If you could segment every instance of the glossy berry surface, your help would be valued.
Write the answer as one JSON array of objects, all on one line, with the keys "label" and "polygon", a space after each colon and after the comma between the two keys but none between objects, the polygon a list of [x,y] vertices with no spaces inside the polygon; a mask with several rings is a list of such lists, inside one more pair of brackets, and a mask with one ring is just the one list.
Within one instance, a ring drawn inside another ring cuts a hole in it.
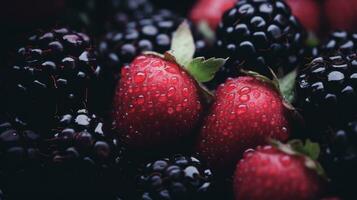
[{"label": "glossy berry surface", "polygon": [[164,199],[171,200],[185,199],[190,200],[208,198],[211,187],[212,172],[203,166],[199,160],[193,157],[179,155],[173,156],[175,157],[157,160],[149,163],[140,171],[142,171],[138,178],[138,182],[137,185],[140,196],[138,199],[149,200],[159,200]]},{"label": "glossy berry surface", "polygon": [[[135,57],[146,51],[154,51],[160,53],[164,53],[170,49],[171,43],[172,35],[184,19],[168,10],[157,10],[152,16],[132,21],[126,24],[125,28],[122,30],[113,30],[106,33],[99,45],[99,50],[106,67],[116,72],[120,71],[120,68],[125,65],[130,63]],[[205,49],[208,46],[202,38],[196,41],[196,48],[199,54],[201,50]]]},{"label": "glossy berry surface", "polygon": [[[105,127],[101,119],[84,109],[72,113],[68,113],[58,117],[56,126],[53,129],[48,137],[45,141],[45,147],[42,153],[49,159],[46,163],[46,172],[50,178],[46,190],[51,196],[67,198],[78,198],[81,196],[88,198],[108,198],[117,195],[119,184],[118,177],[121,169],[119,163],[121,157],[124,151],[121,145]],[[57,190],[63,185],[67,185],[66,191]]]},{"label": "glossy berry surface", "polygon": [[41,31],[37,32],[28,38],[17,51],[14,56],[8,69],[8,74],[7,79],[8,89],[7,100],[9,111],[18,115],[32,122],[41,123],[48,120],[48,116],[54,116],[55,113],[62,113],[72,109],[76,109],[94,103],[94,86],[97,85],[97,76],[101,72],[101,68],[97,63],[97,54],[91,46],[90,38],[83,33],[78,32],[65,28],[59,28],[46,31]]},{"label": "glossy berry surface", "polygon": [[357,33],[350,33],[346,31],[335,31],[330,34],[326,41],[322,44],[321,49],[322,53],[328,54],[332,54],[338,52],[345,54],[349,54],[357,52]]},{"label": "glossy berry surface", "polygon": [[357,112],[355,104],[356,100],[357,68],[357,58],[355,53],[348,56],[337,53],[332,56],[315,58],[308,66],[305,70],[301,71],[298,78],[297,95],[297,106],[301,111],[308,125],[314,127],[326,127],[327,124],[332,126],[337,125],[355,115]]},{"label": "glossy berry surface", "polygon": [[255,150],[249,150],[244,154],[244,158],[238,162],[234,178],[234,184],[235,200],[248,200],[252,199],[257,200],[275,199],[280,200],[288,200],[292,199],[297,200],[308,200],[319,199],[319,195],[321,195],[321,181],[316,172],[306,167],[304,157],[289,155],[278,150],[271,146],[267,146],[263,147],[259,147]]},{"label": "glossy berry surface", "polygon": [[240,0],[235,7],[229,10],[225,13],[221,22],[217,30],[217,40],[216,44],[221,57],[229,57],[230,59],[226,67],[222,69],[221,78],[228,76],[237,76],[238,65],[243,68],[259,72],[263,74],[269,74],[268,67],[272,68],[278,75],[288,72],[295,68],[299,63],[304,52],[304,41],[305,35],[304,30],[297,19],[291,14],[291,10],[285,2],[280,0],[275,1],[269,0]]},{"label": "glossy berry surface", "polygon": [[145,148],[149,147],[154,148],[176,141],[184,136],[190,135],[199,121],[201,114],[202,106],[196,82],[189,75],[176,64],[153,55],[143,55],[137,57],[130,65],[123,68],[121,72],[122,77],[119,82],[116,91],[114,102],[114,112],[115,128],[119,135],[130,147]]},{"label": "glossy berry surface", "polygon": [[279,94],[272,86],[253,77],[246,76],[233,79],[229,79],[216,90],[216,99],[211,108],[211,110],[203,125],[198,142],[197,148],[198,152],[208,163],[212,168],[217,169],[223,172],[232,172],[236,163],[241,157],[247,148],[253,148],[259,145],[266,144],[268,138],[274,138],[278,140],[285,141],[289,138],[290,129],[288,119],[288,113],[283,104],[283,99]]}]

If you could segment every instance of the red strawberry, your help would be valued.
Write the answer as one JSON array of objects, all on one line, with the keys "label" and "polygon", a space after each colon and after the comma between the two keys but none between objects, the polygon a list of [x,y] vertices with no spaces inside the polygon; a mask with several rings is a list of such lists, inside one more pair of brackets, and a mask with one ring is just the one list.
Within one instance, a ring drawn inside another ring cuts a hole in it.
[{"label": "red strawberry", "polygon": [[124,135],[123,139],[130,145],[139,147],[157,145],[161,143],[175,140],[192,132],[200,118],[202,107],[196,83],[190,76],[175,63],[168,61],[156,56],[150,55],[143,55],[138,57],[128,66],[123,68],[121,73],[122,77],[120,81],[118,89],[116,90],[114,119],[116,120],[116,128]]},{"label": "red strawberry", "polygon": [[324,13],[327,19],[327,21],[331,29],[339,29],[353,31],[357,30],[357,0],[326,0],[324,3]]},{"label": "red strawberry", "polygon": [[173,37],[172,46],[172,50],[164,55],[160,55],[156,53],[149,55],[141,55],[134,59],[129,66],[124,67],[121,72],[121,78],[117,87],[114,102],[114,125],[116,130],[121,138],[129,147],[136,148],[149,148],[151,149],[171,145],[186,136],[189,136],[197,126],[203,110],[200,96],[201,88],[198,82],[203,82],[211,80],[214,74],[225,61],[224,59],[215,59],[213,58],[206,60],[202,57],[193,59],[194,51],[195,51],[193,38],[188,24],[185,21],[178,29]]},{"label": "red strawberry", "polygon": [[226,11],[232,7],[233,7],[237,0],[199,0],[196,4],[191,11],[190,16],[190,18],[194,23],[207,22],[212,29],[215,30],[218,25],[219,24],[224,13]]},{"label": "red strawberry", "polygon": [[320,28],[320,22],[321,12],[319,3],[315,0],[286,0],[287,4],[290,6],[293,13],[300,21],[305,27],[307,29],[311,31],[318,32]]},{"label": "red strawberry", "polygon": [[[255,150],[249,150],[244,154],[244,158],[238,163],[234,177],[234,191],[236,200],[265,200],[269,199],[280,200],[314,200],[319,198],[323,190],[323,180],[315,170],[307,167],[315,162],[303,155],[286,153],[272,146],[266,146],[264,147],[259,147]],[[307,159],[309,159],[309,163],[307,166]]]},{"label": "red strawberry", "polygon": [[264,82],[252,76],[246,76],[233,79],[228,79],[225,84],[220,85],[216,93],[216,100],[213,105],[210,113],[205,122],[201,132],[197,148],[198,152],[211,166],[211,167],[223,172],[232,173],[236,163],[241,157],[246,149],[257,147],[255,146],[266,144],[268,138],[274,138],[285,142],[289,138],[290,129],[287,117],[287,110],[283,103],[283,99],[275,88],[270,83]]}]

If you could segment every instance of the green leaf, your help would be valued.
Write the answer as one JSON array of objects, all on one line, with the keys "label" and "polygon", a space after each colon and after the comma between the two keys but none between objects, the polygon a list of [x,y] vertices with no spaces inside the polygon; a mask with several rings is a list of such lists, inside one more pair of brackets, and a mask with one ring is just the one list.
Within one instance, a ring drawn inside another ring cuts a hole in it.
[{"label": "green leaf", "polygon": [[206,21],[201,21],[200,23],[199,21],[198,27],[198,31],[203,35],[205,39],[211,43],[213,43],[215,39],[215,31],[213,30],[212,29]]},{"label": "green leaf", "polygon": [[304,147],[305,151],[310,158],[314,160],[317,160],[319,157],[320,152],[320,148],[318,143],[314,143],[309,140],[306,140],[305,145]]},{"label": "green leaf", "polygon": [[174,33],[173,36],[172,40],[170,53],[174,56],[177,62],[182,66],[186,66],[190,63],[193,58],[195,51],[195,45],[194,41],[189,25],[185,20],[178,28]]},{"label": "green leaf", "polygon": [[297,69],[294,70],[285,76],[283,78],[279,79],[279,84],[280,90],[284,98],[290,103],[291,103],[294,101],[295,91],[294,93],[295,88],[297,73]]},{"label": "green leaf", "polygon": [[199,57],[194,59],[188,64],[186,69],[196,80],[197,81],[202,83],[207,82],[213,79],[215,75],[215,74],[219,69],[220,67],[224,65],[227,60],[228,59],[216,58],[211,58],[207,60],[203,57]]}]

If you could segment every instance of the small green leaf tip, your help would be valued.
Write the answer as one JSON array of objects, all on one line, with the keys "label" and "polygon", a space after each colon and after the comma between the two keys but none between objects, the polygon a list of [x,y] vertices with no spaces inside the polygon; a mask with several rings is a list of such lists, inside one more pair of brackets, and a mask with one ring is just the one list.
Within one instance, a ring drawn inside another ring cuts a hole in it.
[{"label": "small green leaf tip", "polygon": [[207,22],[205,21],[201,21],[200,23],[199,21],[198,28],[199,32],[203,35],[205,39],[211,43],[213,43],[215,39],[215,31],[211,29],[211,28]]},{"label": "small green leaf tip", "polygon": [[218,58],[210,58],[206,60],[204,57],[198,57],[194,59],[187,65],[186,69],[196,80],[197,81],[201,83],[207,82],[213,79],[215,75],[215,74],[220,68],[220,67],[224,65],[227,60],[228,59]]},{"label": "small green leaf tip", "polygon": [[186,20],[185,19],[174,33],[172,38],[170,54],[172,54],[175,58],[178,63],[182,66],[186,66],[190,63],[193,58],[196,48],[195,50],[195,45],[193,37],[191,32],[190,27]]},{"label": "small green leaf tip", "polygon": [[298,74],[298,70],[296,69],[294,70],[279,80],[279,84],[280,90],[282,94],[286,101],[287,101],[291,104],[294,100],[295,95],[294,92],[295,87],[296,83],[296,79]]}]

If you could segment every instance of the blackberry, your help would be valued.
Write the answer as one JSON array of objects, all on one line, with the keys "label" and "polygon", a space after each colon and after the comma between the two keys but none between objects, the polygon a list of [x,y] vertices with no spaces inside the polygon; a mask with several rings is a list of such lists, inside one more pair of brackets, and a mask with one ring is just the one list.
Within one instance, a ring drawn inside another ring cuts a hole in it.
[{"label": "blackberry", "polygon": [[[96,115],[90,114],[87,110],[83,109],[71,114],[66,114],[58,118],[57,126],[52,130],[50,135],[46,141],[46,152],[43,152],[48,156],[49,160],[46,167],[50,181],[48,190],[50,194],[54,195],[60,199],[75,199],[79,197],[84,197],[92,199],[105,198],[113,198],[117,196],[119,182],[120,168],[120,158],[123,153],[123,149],[119,142],[106,130],[102,121]],[[59,190],[66,184],[66,190]]]},{"label": "blackberry", "polygon": [[68,4],[69,4],[66,18],[64,21],[74,27],[85,29],[97,35],[100,35],[106,29],[113,26],[117,28],[123,27],[128,21],[142,18],[142,17],[151,15],[155,7],[147,0],[105,0],[107,1],[99,0],[80,0],[72,1],[68,0]]},{"label": "blackberry", "polygon": [[44,159],[40,152],[40,150],[42,139],[39,133],[33,131],[28,128],[26,123],[17,119],[11,120],[4,118],[0,120],[0,186],[6,194],[12,197],[12,199],[22,199],[34,197],[33,195],[39,192],[42,187],[43,176],[40,175],[43,168]]},{"label": "blackberry", "polygon": [[332,33],[331,33],[327,40],[325,41],[323,45],[321,45],[321,51],[325,54],[332,54],[338,51],[345,54],[349,54],[352,53],[357,52],[357,33],[349,33],[345,31],[336,31]]},{"label": "blackberry", "polygon": [[7,81],[8,88],[6,97],[10,113],[14,113],[19,116],[25,119],[30,123],[38,123],[42,126],[48,125],[48,118],[56,114],[60,114],[69,110],[75,110],[84,106],[95,105],[99,105],[94,103],[94,96],[101,98],[95,95],[95,89],[98,85],[98,75],[101,71],[101,67],[97,63],[97,57],[95,49],[91,47],[91,42],[89,37],[83,33],[78,32],[65,28],[56,28],[48,31],[38,31],[27,39],[19,49],[15,52],[8,68]]},{"label": "blackberry", "polygon": [[357,77],[357,55],[354,53],[347,56],[339,53],[332,56],[316,57],[307,67],[307,68],[301,71],[298,77],[297,92],[297,100],[296,105],[302,112],[308,126],[315,129],[325,128],[328,125],[336,126],[345,121],[354,117],[357,113],[356,101]]},{"label": "blackberry", "polygon": [[138,182],[137,185],[139,193],[142,196],[137,199],[153,200],[170,199],[185,199],[189,200],[198,199],[207,199],[211,187],[211,171],[205,168],[201,165],[200,161],[193,157],[178,155],[168,159],[161,159],[147,164],[138,178]]},{"label": "blackberry", "polygon": [[[154,12],[154,7],[150,1],[146,0],[111,0],[107,2],[99,0],[103,4],[99,7],[103,12],[107,13],[107,21],[109,21],[109,24],[107,24],[107,30],[113,29],[120,29],[125,28],[126,24],[131,21],[141,19],[146,17],[150,17]],[[109,10],[109,15],[108,13]]]},{"label": "blackberry", "polygon": [[[160,10],[150,17],[129,22],[124,30],[119,30],[109,31],[103,38],[99,44],[99,50],[104,68],[103,71],[103,80],[110,81],[109,85],[113,88],[120,73],[119,73],[122,66],[130,63],[136,56],[145,51],[154,51],[159,53],[163,53],[171,48],[171,38],[173,33],[178,27],[184,19],[167,10]],[[193,30],[194,37],[196,38],[196,56],[205,56],[208,52],[209,46],[200,34]],[[114,94],[111,91],[110,94]]]},{"label": "blackberry", "polygon": [[331,189],[345,199],[356,199],[357,197],[354,184],[353,184],[357,178],[357,174],[356,170],[357,166],[357,118],[354,119],[339,128],[328,131],[328,135],[327,144],[324,149],[323,164],[332,183]]},{"label": "blackberry", "polygon": [[236,76],[239,72],[237,68],[243,67],[245,69],[256,71],[263,74],[270,74],[268,67],[272,68],[279,76],[290,71],[299,65],[304,54],[304,44],[306,36],[305,31],[297,19],[293,16],[289,7],[283,0],[241,0],[231,9],[225,13],[217,30],[217,42],[216,40],[217,52],[221,53],[220,57],[230,57],[229,61],[226,66],[222,68],[219,75],[222,82],[228,76]]}]

